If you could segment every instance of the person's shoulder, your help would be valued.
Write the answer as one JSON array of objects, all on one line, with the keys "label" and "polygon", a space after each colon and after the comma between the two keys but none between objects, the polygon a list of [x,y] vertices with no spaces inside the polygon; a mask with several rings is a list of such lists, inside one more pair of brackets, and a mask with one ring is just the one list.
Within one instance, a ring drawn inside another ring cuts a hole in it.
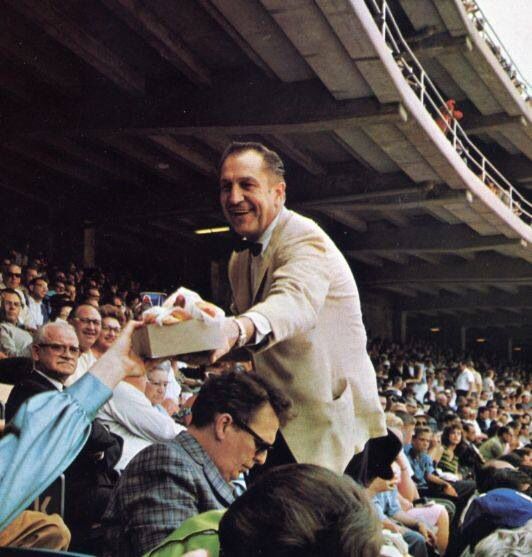
[{"label": "person's shoulder", "polygon": [[279,225],[284,226],[285,233],[294,233],[298,234],[305,233],[310,233],[319,234],[326,236],[325,232],[322,229],[315,221],[296,212],[291,210],[287,210],[286,220],[280,222]]},{"label": "person's shoulder", "polygon": [[181,444],[181,434],[170,441],[166,443],[155,443],[148,446],[138,453],[131,461],[125,470],[132,473],[144,472],[152,470],[184,467],[189,469],[193,460]]}]

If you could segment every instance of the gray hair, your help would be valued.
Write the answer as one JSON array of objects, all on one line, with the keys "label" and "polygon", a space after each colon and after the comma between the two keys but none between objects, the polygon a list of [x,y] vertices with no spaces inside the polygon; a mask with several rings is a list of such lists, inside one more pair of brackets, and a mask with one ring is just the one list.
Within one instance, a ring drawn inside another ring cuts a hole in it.
[{"label": "gray hair", "polygon": [[62,321],[54,321],[56,322],[51,322],[44,325],[38,329],[34,336],[33,344],[37,345],[45,343],[49,340],[49,333],[52,329],[59,330],[65,333],[69,332],[76,336],[77,336],[74,328],[69,323]]},{"label": "gray hair", "polygon": [[474,557],[507,557],[511,555],[513,557],[526,557],[531,555],[532,551],[532,518],[523,526],[513,530],[501,529],[494,532],[479,542],[475,547]]},{"label": "gray hair", "polygon": [[164,361],[157,363],[153,368],[148,371],[148,375],[149,375],[154,372],[161,371],[166,373],[169,374],[172,369],[170,360],[164,360]]}]

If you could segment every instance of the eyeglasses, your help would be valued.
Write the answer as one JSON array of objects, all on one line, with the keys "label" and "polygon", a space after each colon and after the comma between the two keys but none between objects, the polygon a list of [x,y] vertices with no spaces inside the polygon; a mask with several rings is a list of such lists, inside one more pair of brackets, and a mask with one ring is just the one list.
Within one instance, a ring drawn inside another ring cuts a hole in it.
[{"label": "eyeglasses", "polygon": [[45,348],[49,348],[53,353],[58,354],[64,355],[68,352],[75,356],[79,355],[81,349],[77,346],[71,346],[54,343],[42,343],[37,346]]},{"label": "eyeglasses", "polygon": [[102,330],[105,331],[113,332],[117,334],[119,334],[121,331],[122,330],[120,326],[116,326],[102,325]]},{"label": "eyeglasses", "polygon": [[233,420],[236,425],[241,429],[245,431],[252,436],[255,444],[255,454],[258,455],[265,452],[270,452],[274,449],[274,445],[267,442],[248,426],[243,422],[233,416]]},{"label": "eyeglasses", "polygon": [[21,307],[22,304],[20,302],[16,301],[4,300],[4,305],[7,307]]},{"label": "eyeglasses", "polygon": [[12,278],[21,278],[22,274],[20,273],[16,273],[8,272],[7,275],[8,276]]},{"label": "eyeglasses", "polygon": [[99,319],[95,319],[85,318],[75,317],[74,319],[78,320],[80,322],[85,325],[89,325],[91,324],[95,326],[96,327],[101,326],[101,320]]}]

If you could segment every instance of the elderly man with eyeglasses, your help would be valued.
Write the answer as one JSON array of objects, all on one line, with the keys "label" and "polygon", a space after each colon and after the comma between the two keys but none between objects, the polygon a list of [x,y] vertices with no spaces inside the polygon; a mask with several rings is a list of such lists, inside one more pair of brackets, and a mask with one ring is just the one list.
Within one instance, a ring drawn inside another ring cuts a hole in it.
[{"label": "elderly man with eyeglasses", "polygon": [[[121,455],[122,449],[121,439],[109,432],[96,418],[92,425],[92,429],[84,448],[65,472],[67,491],[65,506],[65,522],[72,531],[73,548],[79,548],[80,541],[89,531],[92,524],[101,518],[117,475],[114,468]],[[80,353],[80,344],[74,328],[65,322],[58,321],[44,325],[35,335],[32,347],[33,370],[19,383],[15,385],[9,396],[6,406],[6,421],[10,420],[25,401],[35,395],[52,390],[63,391],[69,378],[74,374]],[[105,483],[100,480],[105,477]]]},{"label": "elderly man with eyeglasses", "polygon": [[104,556],[133,557],[142,555],[159,543],[187,519],[205,511],[227,508],[236,497],[231,482],[257,465],[264,464],[281,425],[285,425],[289,417],[291,402],[283,393],[257,374],[232,372],[219,376],[210,376],[200,391],[192,409],[192,424],[172,441],[164,444],[153,444],[140,452],[125,469],[104,516],[105,538]]},{"label": "elderly man with eyeglasses", "polygon": [[[164,386],[152,385],[155,378],[153,374],[158,372],[148,371],[147,375],[126,378],[117,385],[113,391],[113,397],[98,411],[97,418],[114,433],[120,436],[124,442],[122,455],[115,469],[121,472],[140,451],[154,443],[159,443],[171,441],[185,428],[174,421],[162,408],[162,412],[153,405],[147,393],[148,385],[163,391],[163,397],[168,380],[166,375]],[[162,383],[161,378],[157,378],[157,383]]]}]

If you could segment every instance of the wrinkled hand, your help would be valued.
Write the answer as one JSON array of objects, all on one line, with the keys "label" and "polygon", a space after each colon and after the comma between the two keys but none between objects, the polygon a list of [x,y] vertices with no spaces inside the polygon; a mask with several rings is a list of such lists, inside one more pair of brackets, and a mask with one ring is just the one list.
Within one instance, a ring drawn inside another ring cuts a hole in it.
[{"label": "wrinkled hand", "polygon": [[174,399],[167,398],[169,399],[164,399],[161,404],[162,406],[170,416],[172,416],[179,411],[180,405],[173,400]]},{"label": "wrinkled hand", "polygon": [[210,363],[214,363],[223,356],[230,352],[237,342],[240,332],[238,327],[233,318],[225,318],[222,324],[221,329],[223,339],[223,345],[222,347],[211,352],[209,359]]}]

